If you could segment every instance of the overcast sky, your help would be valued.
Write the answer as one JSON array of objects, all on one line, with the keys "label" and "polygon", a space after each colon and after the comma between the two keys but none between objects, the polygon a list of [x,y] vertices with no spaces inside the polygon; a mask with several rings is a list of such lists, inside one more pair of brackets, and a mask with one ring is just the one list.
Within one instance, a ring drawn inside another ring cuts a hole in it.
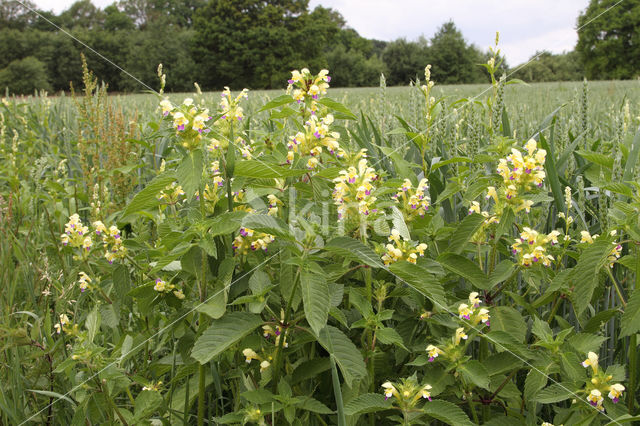
[{"label": "overcast sky", "polygon": [[[557,53],[572,50],[577,41],[576,24],[579,13],[587,7],[590,0],[401,0],[310,0],[310,8],[320,5],[338,10],[345,18],[348,25],[365,37],[388,41],[403,37],[413,40],[423,35],[429,39],[443,22],[452,19],[468,41],[484,50],[494,43],[495,31],[500,31],[502,52],[506,55],[508,63],[513,66],[524,62],[538,50],[547,50]],[[75,0],[34,0],[40,8],[58,13],[71,5]],[[111,4],[114,0],[92,0],[97,6],[104,7]]]}]

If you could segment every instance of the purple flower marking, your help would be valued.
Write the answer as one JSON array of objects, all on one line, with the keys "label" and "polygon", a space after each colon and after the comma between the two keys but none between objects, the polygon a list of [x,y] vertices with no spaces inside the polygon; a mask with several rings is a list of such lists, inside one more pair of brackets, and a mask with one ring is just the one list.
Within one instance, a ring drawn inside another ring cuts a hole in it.
[{"label": "purple flower marking", "polygon": [[594,401],[590,401],[590,404],[595,407],[596,405],[597,407],[597,402]]},{"label": "purple flower marking", "polygon": [[348,183],[352,184],[355,183],[355,177],[350,178],[348,179]]},{"label": "purple flower marking", "polygon": [[433,362],[434,361],[434,357],[430,357],[428,360],[428,362]]},{"label": "purple flower marking", "polygon": [[533,258],[533,262],[538,262],[539,259],[538,258],[534,256]]},{"label": "purple flower marking", "polygon": [[320,138],[321,136],[317,130],[314,132],[314,136],[317,138]]},{"label": "purple flower marking", "polygon": [[470,316],[467,314],[468,315],[463,315],[463,319],[464,318],[468,320],[470,320]]},{"label": "purple flower marking", "polygon": [[619,399],[619,398],[616,397],[612,399],[613,404],[614,403],[618,403]]},{"label": "purple flower marking", "polygon": [[528,168],[526,168],[525,171],[527,174],[530,174],[532,170]]},{"label": "purple flower marking", "polygon": [[327,75],[325,78],[326,82],[330,82],[331,80],[331,76]]},{"label": "purple flower marking", "polygon": [[164,117],[168,116],[169,112],[170,111],[165,111],[163,114]]},{"label": "purple flower marking", "polygon": [[289,79],[288,82],[290,84],[294,84],[294,80],[293,79]]},{"label": "purple flower marking", "polygon": [[222,119],[226,119],[227,117],[228,116],[224,115],[220,118]]},{"label": "purple flower marking", "polygon": [[312,95],[312,97],[315,101],[316,100],[318,99],[318,95]]},{"label": "purple flower marking", "polygon": [[179,125],[177,128],[178,131],[181,131],[185,129],[185,126],[183,125]]}]

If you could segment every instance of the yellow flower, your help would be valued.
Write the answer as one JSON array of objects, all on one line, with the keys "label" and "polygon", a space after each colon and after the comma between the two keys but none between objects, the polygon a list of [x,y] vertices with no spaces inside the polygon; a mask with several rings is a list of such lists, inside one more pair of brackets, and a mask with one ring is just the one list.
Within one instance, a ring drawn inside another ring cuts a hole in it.
[{"label": "yellow flower", "polygon": [[481,302],[478,296],[480,294],[477,292],[471,292],[469,295],[469,301],[472,307],[478,307]]},{"label": "yellow flower", "polygon": [[165,117],[169,115],[169,114],[173,109],[174,108],[172,104],[168,99],[165,99],[160,102],[160,106],[162,109],[162,113]]},{"label": "yellow flower", "polygon": [[592,367],[594,374],[597,374],[598,368],[598,356],[597,354],[593,352],[589,352],[586,359],[582,362],[582,366],[586,368],[590,366]]},{"label": "yellow flower", "polygon": [[591,244],[593,243],[593,239],[598,236],[594,234],[593,238],[590,233],[587,231],[581,231],[581,243],[586,243],[584,242]]},{"label": "yellow flower", "polygon": [[66,314],[60,314],[59,318],[59,322],[54,325],[54,327],[56,330],[57,334],[60,334],[62,329],[67,325],[70,324],[70,320]]},{"label": "yellow flower", "polygon": [[458,308],[460,318],[469,320],[470,316],[473,312],[473,310],[471,310],[467,304],[461,303]]},{"label": "yellow flower", "polygon": [[177,299],[182,300],[186,297],[185,296],[181,288],[180,290],[174,291],[173,292],[174,295]]},{"label": "yellow flower", "polygon": [[609,387],[609,392],[608,397],[615,403],[617,403],[622,395],[622,392],[624,392],[625,388],[623,385],[619,384],[614,384]]},{"label": "yellow flower", "polygon": [[393,396],[397,396],[399,395],[397,390],[393,384],[388,381],[384,383],[380,386],[384,389],[385,400]]},{"label": "yellow flower", "polygon": [[259,360],[257,353],[250,348],[247,348],[243,350],[243,355],[244,355],[246,359],[245,358],[246,363],[250,363],[253,359]]},{"label": "yellow flower", "polygon": [[479,203],[476,201],[472,201],[471,205],[469,209],[469,214],[475,213],[480,214],[480,212],[481,212]]},{"label": "yellow flower", "polygon": [[468,336],[465,334],[464,329],[465,328],[461,327],[456,329],[455,340],[455,344],[457,345],[459,344],[461,340],[467,340]]},{"label": "yellow flower", "polygon": [[187,119],[183,113],[178,111],[173,114],[173,126],[179,131],[185,130],[185,126],[189,123],[188,117]]},{"label": "yellow flower", "polygon": [[90,277],[84,272],[80,271],[82,272],[79,272],[80,277],[78,282],[81,292],[84,292],[92,281]]},{"label": "yellow flower", "polygon": [[164,292],[166,288],[166,282],[159,278],[157,278],[155,282],[154,289],[156,291],[160,292]]},{"label": "yellow flower", "polygon": [[433,362],[435,358],[436,358],[440,355],[445,354],[442,350],[435,346],[431,344],[427,346],[426,350],[428,354],[429,358],[429,362]]},{"label": "yellow flower", "polygon": [[430,401],[431,401],[431,395],[429,391],[432,389],[432,386],[427,384],[422,388],[421,393],[422,398],[427,399]]},{"label": "yellow flower", "polygon": [[268,369],[270,366],[270,365],[269,361],[265,360],[263,360],[260,364],[260,371],[261,373]]},{"label": "yellow flower", "polygon": [[591,405],[596,408],[600,411],[604,411],[604,408],[602,406],[603,399],[601,395],[601,392],[597,389],[593,389],[588,396],[587,399],[590,404]]}]

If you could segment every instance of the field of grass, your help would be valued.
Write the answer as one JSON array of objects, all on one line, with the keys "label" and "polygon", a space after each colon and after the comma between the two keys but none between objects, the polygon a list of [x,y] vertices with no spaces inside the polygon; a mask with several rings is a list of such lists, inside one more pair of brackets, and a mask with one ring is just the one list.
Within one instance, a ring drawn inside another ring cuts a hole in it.
[{"label": "field of grass", "polygon": [[640,81],[632,81],[444,86],[436,85],[322,90],[327,79],[321,74],[296,81],[290,91],[266,91],[221,93],[109,96],[85,70],[85,91],[77,96],[2,99],[0,113],[0,424],[129,424],[382,425],[400,424],[573,425],[628,424],[639,421],[637,334],[640,330],[640,200],[638,189],[640,146]]}]

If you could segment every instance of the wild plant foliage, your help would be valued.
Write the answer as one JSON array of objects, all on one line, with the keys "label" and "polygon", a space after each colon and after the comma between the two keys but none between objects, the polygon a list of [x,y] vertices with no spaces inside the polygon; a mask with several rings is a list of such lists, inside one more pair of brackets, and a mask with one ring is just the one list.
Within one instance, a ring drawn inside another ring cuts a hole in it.
[{"label": "wild plant foliage", "polygon": [[[640,276],[637,167],[640,139],[628,100],[613,119],[617,127],[608,130],[555,109],[529,133],[518,134],[504,98],[511,81],[494,76],[500,65],[498,47],[486,67],[493,81],[491,93],[484,98],[459,100],[436,96],[430,66],[425,69],[424,81],[413,84],[409,114],[403,117],[383,106],[377,115],[357,114],[329,96],[329,71],[294,70],[284,92],[258,107],[250,105],[252,93],[224,90],[213,104],[199,91],[179,101],[163,96],[165,74],[153,118],[133,131],[116,129],[101,143],[102,119],[113,116],[91,78],[84,98],[75,104],[84,120],[77,127],[75,143],[49,135],[67,135],[59,107],[43,98],[24,103],[4,98],[0,110],[1,165],[5,178],[0,185],[0,203],[3,357],[0,396],[1,423],[90,424],[413,424],[613,424],[637,421],[637,333],[640,329]],[[123,204],[114,203],[128,185],[136,188]],[[586,113],[591,101],[585,90],[581,108]]]}]

